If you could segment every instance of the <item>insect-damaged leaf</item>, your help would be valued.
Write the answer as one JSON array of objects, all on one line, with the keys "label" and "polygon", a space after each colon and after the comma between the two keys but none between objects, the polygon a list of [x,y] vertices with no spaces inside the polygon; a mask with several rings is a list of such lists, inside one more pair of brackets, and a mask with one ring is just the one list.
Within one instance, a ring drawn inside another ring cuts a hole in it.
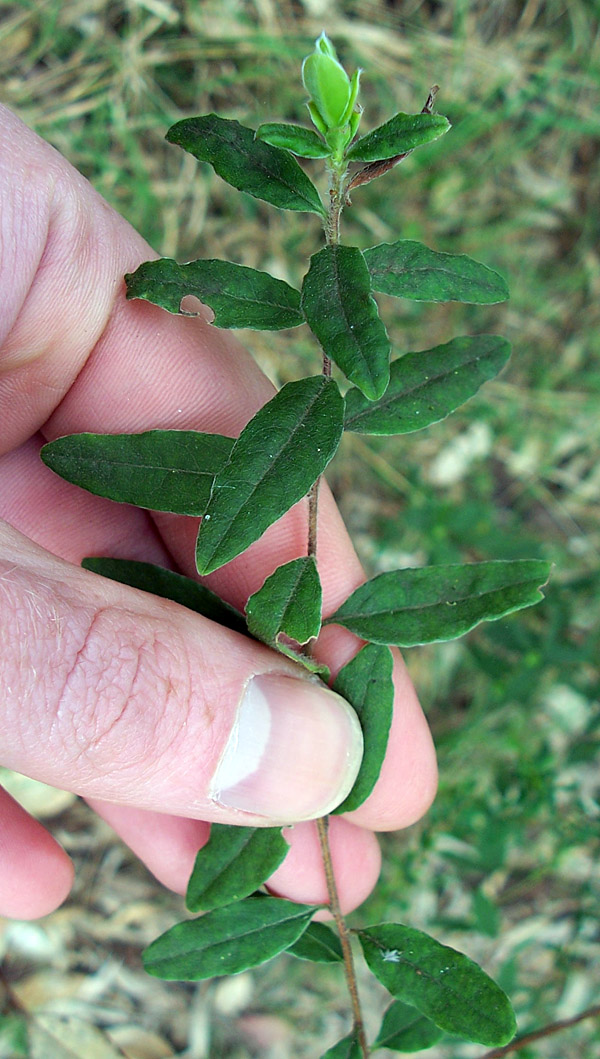
[{"label": "insect-damaged leaf", "polygon": [[286,951],[298,958],[313,962],[328,963],[343,962],[343,954],[340,939],[330,928],[319,922],[312,922],[300,937]]},{"label": "insect-damaged leaf", "polygon": [[304,496],[327,465],[338,447],[343,428],[343,400],[334,380],[319,375],[286,384],[249,422],[234,445],[228,462],[214,480],[211,497],[199,531],[196,556],[198,573],[207,574],[228,562],[259,538],[268,527]]},{"label": "insect-damaged leaf", "polygon": [[302,557],[280,566],[265,581],[261,588],[250,597],[246,605],[246,613],[249,631],[257,638],[269,644],[275,644],[279,635],[282,634],[302,645],[317,636],[321,625],[321,613],[322,591],[314,557]]},{"label": "insect-damaged leaf", "polygon": [[262,123],[256,131],[255,137],[276,147],[288,150],[299,157],[314,158],[328,157],[331,153],[331,149],[317,133],[306,127],[291,124],[279,123]]},{"label": "insect-damaged leaf", "polygon": [[350,389],[346,395],[345,429],[354,432],[383,435],[407,433],[421,429],[444,418],[475,394],[482,384],[495,376],[510,358],[510,345],[506,339],[493,335],[460,336],[445,344],[426,351],[408,353],[392,363],[389,386],[383,396],[376,402],[369,402],[357,387]]},{"label": "insect-damaged leaf", "polygon": [[219,435],[183,430],[153,430],[138,434],[106,434],[84,433],[61,437],[41,448],[41,459],[61,477],[97,495],[143,508],[195,516],[202,514],[208,501],[214,476],[225,464],[233,447],[234,439]]},{"label": "insect-damaged leaf", "polygon": [[318,339],[325,353],[364,394],[371,401],[382,396],[388,384],[390,343],[371,292],[370,276],[362,253],[357,247],[341,246],[326,246],[311,258],[309,270],[304,278],[302,293],[302,310],[311,329]]},{"label": "insect-damaged leaf", "polygon": [[322,216],[327,216],[317,190],[293,157],[287,152],[256,139],[254,131],[233,120],[223,118],[212,113],[179,121],[169,129],[166,138],[169,142],[177,144],[200,160],[211,164],[220,177],[238,189],[283,209],[312,212]]},{"label": "insect-damaged leaf", "polygon": [[247,633],[247,627],[243,615],[199,582],[180,574],[149,563],[133,560],[116,559],[103,557],[87,557],[82,560],[82,566],[86,569],[116,581],[173,601],[200,614],[221,625],[243,634]]},{"label": "insect-damaged leaf", "polygon": [[429,1048],[443,1036],[444,1031],[433,1022],[421,1014],[416,1008],[401,1001],[395,1001],[385,1012],[379,1033],[373,1044],[373,1049],[384,1048],[405,1053],[418,1051]]},{"label": "insect-damaged leaf", "polygon": [[189,910],[194,912],[211,910],[240,900],[250,895],[262,885],[284,860],[289,848],[281,833],[281,828],[258,828],[223,825],[212,823],[208,843],[198,852],[187,889],[186,904]]},{"label": "insect-damaged leaf", "polygon": [[508,285],[500,274],[466,255],[459,255],[437,252],[414,240],[399,240],[391,244],[383,243],[363,251],[371,277],[372,289],[389,295],[422,301],[458,301],[467,303],[488,304],[505,301],[509,296]]},{"label": "insect-damaged leaf", "polygon": [[539,589],[548,579],[551,563],[540,560],[518,560],[514,561],[491,561],[461,565],[457,564],[404,569],[380,574],[357,589],[326,622],[345,626],[362,638],[378,643],[410,646],[453,639],[462,635],[482,621],[493,620],[537,602],[543,598]]},{"label": "insect-damaged leaf", "polygon": [[368,162],[386,159],[405,153],[434,140],[449,130],[450,124],[447,118],[441,115],[428,113],[408,114],[400,112],[382,125],[363,136],[352,145],[346,155],[347,161],[364,161]]},{"label": "insect-damaged leaf", "polygon": [[317,908],[277,898],[258,895],[206,913],[199,918],[177,924],[153,942],[143,952],[144,967],[150,974],[163,979],[192,981],[233,974],[261,964],[287,948],[301,935]]},{"label": "insect-damaged leaf", "polygon": [[172,313],[179,313],[182,300],[186,295],[194,295],[214,311],[213,325],[224,328],[250,328],[260,330],[276,330],[298,326],[304,322],[300,307],[300,293],[283,281],[263,272],[241,265],[217,259],[196,260],[182,265],[168,258],[144,262],[134,273],[126,275],[127,299],[141,298],[161,306]]},{"label": "insect-damaged leaf", "polygon": [[392,677],[393,659],[389,648],[375,644],[368,644],[341,669],[332,688],[352,705],[359,718],[364,737],[364,751],[359,773],[352,789],[343,802],[336,808],[335,813],[349,812],[361,805],[371,792],[379,775],[384,758],[392,719],[394,692]]},{"label": "insect-damaged leaf", "polygon": [[446,1032],[488,1046],[503,1046],[514,1037],[516,1026],[514,1014],[507,996],[480,967],[465,955],[440,943],[421,931],[399,924],[386,923],[360,930],[358,934],[367,964],[375,975],[392,994],[415,1008]]}]

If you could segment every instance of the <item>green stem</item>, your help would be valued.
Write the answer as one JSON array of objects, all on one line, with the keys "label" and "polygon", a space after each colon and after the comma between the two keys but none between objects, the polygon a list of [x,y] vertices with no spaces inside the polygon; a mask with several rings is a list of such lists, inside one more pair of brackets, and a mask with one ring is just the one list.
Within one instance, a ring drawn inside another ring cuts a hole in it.
[{"label": "green stem", "polygon": [[[370,1052],[365,1033],[348,927],[341,911],[328,835],[329,821],[327,816],[316,821],[326,879],[330,911],[334,919],[339,935],[343,954],[345,974],[352,1006],[353,1022],[353,1032],[364,1059],[368,1059]],[[346,170],[345,165],[332,165],[330,172],[330,204],[325,229],[327,246],[337,246],[340,240],[340,219],[345,200],[344,181]],[[308,540],[308,555],[316,558],[317,537],[318,500],[320,477],[313,484],[309,493]],[[324,354],[322,374],[330,377],[332,368],[330,359]]]}]

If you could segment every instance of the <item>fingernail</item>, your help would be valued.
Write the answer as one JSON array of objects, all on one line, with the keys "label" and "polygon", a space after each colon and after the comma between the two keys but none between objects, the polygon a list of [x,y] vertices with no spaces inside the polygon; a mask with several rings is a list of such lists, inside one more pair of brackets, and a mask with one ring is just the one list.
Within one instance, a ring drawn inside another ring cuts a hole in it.
[{"label": "fingernail", "polygon": [[272,673],[255,676],[247,684],[232,731],[211,783],[211,797],[218,804],[265,817],[277,822],[294,822],[326,815],[347,796],[356,778],[363,753],[362,732],[356,714],[344,699],[315,682]]}]

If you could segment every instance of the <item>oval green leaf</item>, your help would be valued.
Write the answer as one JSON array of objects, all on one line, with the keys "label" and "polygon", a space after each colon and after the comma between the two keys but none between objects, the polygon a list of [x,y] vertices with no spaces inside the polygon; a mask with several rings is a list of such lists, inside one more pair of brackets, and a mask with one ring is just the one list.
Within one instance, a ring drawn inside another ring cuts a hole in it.
[{"label": "oval green leaf", "polygon": [[325,353],[364,394],[370,400],[375,400],[383,395],[389,380],[390,343],[371,292],[370,276],[361,251],[357,247],[343,246],[327,246],[311,257],[309,271],[304,277],[302,293],[302,310],[311,329],[318,339]]},{"label": "oval green leaf", "polygon": [[262,123],[255,132],[256,138],[279,148],[287,150],[300,157],[311,158],[318,158],[329,157],[331,150],[321,137],[311,129],[299,125],[276,123]]},{"label": "oval green leaf", "polygon": [[455,301],[478,304],[492,304],[507,300],[509,296],[507,283],[501,275],[487,266],[467,256],[437,252],[414,240],[399,240],[394,243],[383,243],[363,251],[369,269],[373,289],[391,296],[433,302]]},{"label": "oval green leaf", "polygon": [[358,588],[324,624],[341,624],[364,639],[378,643],[411,646],[457,638],[483,621],[494,620],[540,601],[544,597],[539,589],[548,580],[551,564],[541,560],[517,560],[513,561],[491,561],[461,565],[457,564],[406,569],[382,573]]},{"label": "oval green leaf", "polygon": [[322,591],[314,557],[302,557],[280,566],[265,581],[261,588],[249,598],[246,607],[248,629],[253,636],[271,645],[275,645],[280,634],[303,645],[318,635],[321,624]]},{"label": "oval green leaf", "polygon": [[198,159],[210,163],[219,176],[234,187],[282,209],[312,212],[325,218],[326,212],[317,190],[292,156],[287,152],[256,139],[254,130],[212,113],[176,122],[167,133],[166,140],[180,146]]},{"label": "oval green leaf", "polygon": [[319,922],[312,922],[300,937],[285,951],[298,958],[317,963],[332,963],[343,962],[343,952],[339,938],[330,928]]},{"label": "oval green leaf", "polygon": [[356,141],[345,154],[348,161],[362,161],[371,162],[391,158],[405,153],[434,140],[448,131],[451,126],[447,118],[441,115],[424,113],[412,114],[398,113],[385,123]]},{"label": "oval green leaf", "polygon": [[421,931],[399,924],[380,924],[357,932],[368,965],[374,974],[392,994],[415,1008],[446,1032],[486,1046],[502,1046],[513,1038],[516,1028],[515,1016],[507,996],[480,967],[464,954],[440,943]]},{"label": "oval green leaf", "polygon": [[99,496],[153,510],[196,516],[203,514],[209,499],[214,476],[226,463],[234,444],[234,439],[219,435],[182,430],[152,430],[138,434],[105,434],[83,433],[62,437],[43,446],[40,453],[43,461],[61,477]]},{"label": "oval green leaf", "polygon": [[186,892],[186,906],[191,912],[208,911],[240,900],[250,895],[262,885],[285,859],[290,846],[283,837],[280,828],[258,828],[223,825],[212,823],[208,843],[198,852]]},{"label": "oval green leaf", "polygon": [[199,582],[180,574],[146,562],[102,557],[87,557],[82,560],[82,567],[100,575],[175,602],[239,633],[247,634],[247,627],[243,615]]},{"label": "oval green leaf", "polygon": [[194,981],[237,973],[265,962],[287,948],[302,934],[317,908],[271,897],[255,896],[209,912],[198,919],[179,923],[153,942],[144,950],[143,961],[146,971],[154,976],[168,980]]},{"label": "oval green leaf", "polygon": [[304,496],[327,465],[337,449],[343,430],[343,400],[334,379],[316,376],[286,384],[249,422],[232,449],[229,461],[215,478],[210,501],[204,515],[197,540],[196,559],[199,574],[206,574],[227,563],[261,536],[268,527]]},{"label": "oval green leaf", "polygon": [[418,1051],[429,1048],[439,1041],[445,1032],[433,1022],[422,1015],[416,1008],[401,1001],[395,1001],[385,1012],[379,1033],[373,1045],[373,1049],[384,1048],[405,1053]]},{"label": "oval green leaf", "polygon": [[381,435],[403,434],[419,430],[443,419],[475,394],[483,383],[494,377],[506,364],[510,356],[511,346],[505,338],[493,335],[460,336],[445,344],[420,352],[408,353],[392,363],[389,386],[383,396],[376,402],[369,402],[357,387],[346,393],[345,429],[354,432]]},{"label": "oval green leaf", "polygon": [[214,311],[213,326],[225,328],[248,328],[260,330],[276,330],[295,327],[304,322],[300,307],[300,293],[286,283],[264,272],[226,261],[215,259],[198,260],[182,265],[171,259],[161,259],[143,263],[134,273],[125,275],[128,299],[141,298],[161,306],[172,313],[179,313],[182,299],[188,295],[194,295]]},{"label": "oval green leaf", "polygon": [[394,690],[392,677],[393,659],[389,648],[375,644],[368,644],[340,670],[332,688],[350,703],[357,714],[363,731],[364,751],[359,773],[351,791],[341,804],[333,811],[337,814],[352,811],[362,804],[371,792],[379,775],[386,751],[393,710]]},{"label": "oval green leaf", "polygon": [[362,1059],[363,1053],[362,1049],[356,1035],[352,1032],[326,1051],[321,1057],[321,1059]]}]

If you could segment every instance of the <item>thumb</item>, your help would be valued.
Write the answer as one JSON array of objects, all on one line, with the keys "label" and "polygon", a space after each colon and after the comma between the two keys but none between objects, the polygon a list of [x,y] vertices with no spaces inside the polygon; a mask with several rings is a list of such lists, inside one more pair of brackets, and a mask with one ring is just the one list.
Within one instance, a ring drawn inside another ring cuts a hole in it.
[{"label": "thumb", "polygon": [[0,521],[0,723],[2,765],[80,795],[193,818],[260,825],[295,822],[327,814],[347,795],[356,777],[362,753],[362,734],[355,714],[345,701],[268,648],[171,603],[93,575],[49,554]]}]

